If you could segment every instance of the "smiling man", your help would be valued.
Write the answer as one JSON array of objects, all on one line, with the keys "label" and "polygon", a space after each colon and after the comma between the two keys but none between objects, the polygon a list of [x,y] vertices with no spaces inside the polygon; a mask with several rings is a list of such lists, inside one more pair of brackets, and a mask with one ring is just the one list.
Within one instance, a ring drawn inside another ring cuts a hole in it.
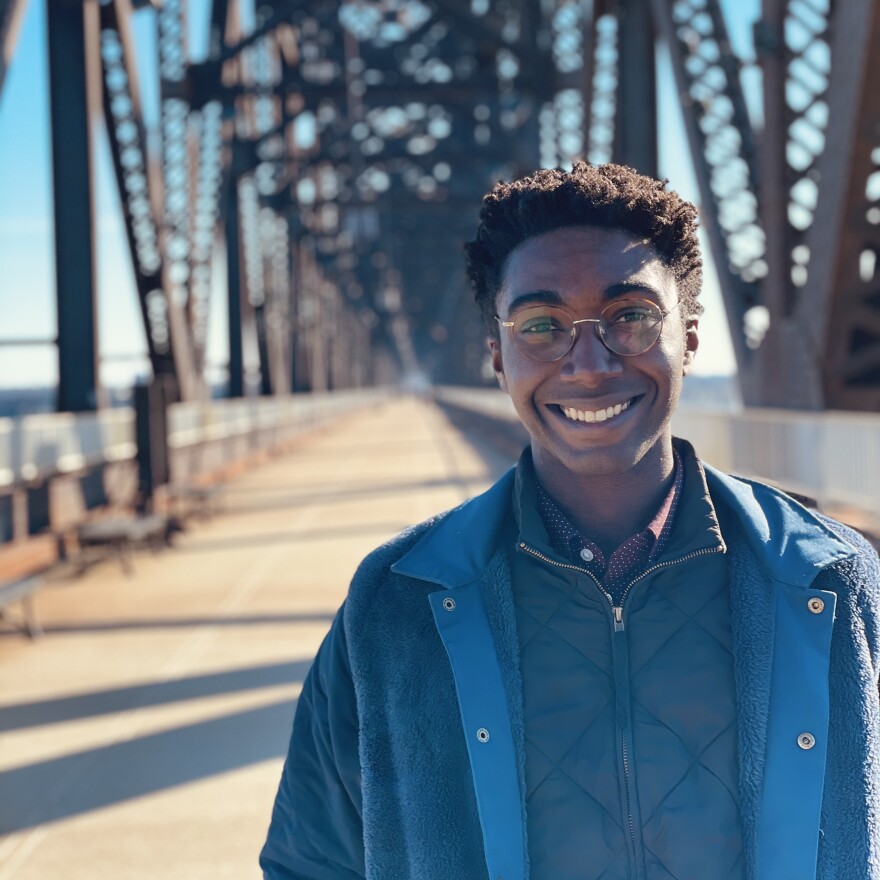
[{"label": "smiling man", "polygon": [[698,346],[701,270],[694,208],[659,183],[624,167],[576,165],[572,172],[546,171],[495,188],[486,197],[467,260],[499,385],[510,395],[531,441],[516,467],[485,494],[402,535],[364,560],[303,689],[262,863],[266,878],[420,880],[880,880],[880,712],[878,706],[880,560],[861,536],[769,487],[724,475],[701,463],[691,445],[671,436],[670,421]]}]

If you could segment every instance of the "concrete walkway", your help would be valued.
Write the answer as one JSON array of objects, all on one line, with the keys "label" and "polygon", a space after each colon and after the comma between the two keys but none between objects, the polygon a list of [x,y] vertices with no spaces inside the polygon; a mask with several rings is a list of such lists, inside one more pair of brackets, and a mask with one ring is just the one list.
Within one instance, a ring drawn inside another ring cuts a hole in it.
[{"label": "concrete walkway", "polygon": [[454,505],[488,485],[509,463],[488,449],[473,445],[430,403],[403,398],[351,416],[302,441],[297,449],[228,484],[223,513],[189,528],[169,551],[136,555],[133,575],[125,576],[115,562],[106,562],[79,579],[58,574],[36,600],[46,637],[33,643],[3,625],[0,633],[0,880],[102,880],[259,878],[257,856],[265,834],[299,688],[361,557],[405,526]]}]

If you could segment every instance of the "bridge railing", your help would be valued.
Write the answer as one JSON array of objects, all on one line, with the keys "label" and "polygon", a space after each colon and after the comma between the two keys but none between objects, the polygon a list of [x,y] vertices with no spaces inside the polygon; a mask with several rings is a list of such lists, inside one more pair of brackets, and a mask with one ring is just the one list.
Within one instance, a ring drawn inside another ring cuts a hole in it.
[{"label": "bridge railing", "polygon": [[134,410],[121,408],[94,413],[74,414],[68,413],[31,415],[18,418],[0,418],[0,487],[32,482],[49,476],[77,471],[99,463],[132,459],[137,451],[134,442]]},{"label": "bridge railing", "polygon": [[353,410],[387,400],[392,393],[389,389],[377,388],[294,395],[282,398],[254,398],[179,404],[169,407],[169,451],[172,479],[178,481],[216,470],[229,463],[244,460],[252,454],[282,445],[304,431]]},{"label": "bridge railing", "polygon": [[[681,404],[673,421],[673,432],[690,440],[704,460],[724,470],[774,482],[787,489],[814,497],[824,506],[852,505],[880,517],[880,415],[836,412],[812,413],[765,409],[728,410]],[[388,398],[390,391],[379,389],[273,398],[221,401],[171,406],[169,414],[169,448],[173,480],[185,480],[281,444],[308,428],[354,409]],[[34,415],[16,419],[0,419],[0,495],[108,465],[124,468],[136,456],[134,414],[131,409],[115,409],[99,413]],[[519,424],[509,398],[497,390],[445,387],[434,390],[438,400],[487,416],[501,423]],[[0,498],[0,521],[0,543],[13,537],[12,508]]]},{"label": "bridge railing", "polygon": [[[713,408],[682,402],[673,419],[673,433],[691,441],[703,460],[724,471],[771,482],[793,492],[813,497],[824,507],[852,505],[880,518],[880,415],[843,412],[806,412],[770,409]],[[518,421],[509,396],[493,389],[443,387],[434,390],[439,401],[513,424]]]},{"label": "bridge railing", "polygon": [[[388,397],[389,391],[382,389],[359,390],[297,395],[284,398],[256,398],[176,404],[169,407],[169,446],[175,454],[188,454],[192,465],[192,455],[207,448],[217,447],[204,464],[217,461],[218,455],[235,455],[236,450],[252,451],[267,448],[327,419],[332,418],[354,407],[360,407]],[[132,460],[136,454],[134,409],[117,408],[95,413],[72,414],[68,413],[44,414],[0,419],[0,487],[32,482],[106,463]]]},{"label": "bridge railing", "polygon": [[822,505],[853,505],[880,515],[880,415],[831,411],[819,413],[757,408],[728,411],[682,405],[673,421],[674,431],[692,442],[705,460],[723,470],[770,481],[793,491],[813,497]]},{"label": "bridge railing", "polygon": [[[48,531],[61,534],[80,521],[94,507],[132,504],[137,488],[135,411],[125,407],[92,414],[43,414],[0,420],[0,545]],[[248,462],[252,457],[280,447],[304,431],[355,410],[387,400],[394,393],[385,388],[292,395],[288,397],[223,400],[171,405],[168,412],[168,447],[171,482],[186,483],[203,477],[222,476],[225,468]]]}]

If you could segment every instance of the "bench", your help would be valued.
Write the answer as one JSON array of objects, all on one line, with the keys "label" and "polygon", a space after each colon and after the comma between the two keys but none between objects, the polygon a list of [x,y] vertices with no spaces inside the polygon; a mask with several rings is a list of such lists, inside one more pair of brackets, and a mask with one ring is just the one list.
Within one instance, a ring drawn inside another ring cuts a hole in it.
[{"label": "bench", "polygon": [[30,577],[21,580],[5,582],[0,582],[0,618],[6,620],[5,607],[18,601],[22,603],[24,617],[23,624],[12,620],[13,624],[27,633],[33,639],[41,636],[43,632],[36,617],[33,602],[33,594],[43,585],[40,577]]},{"label": "bench", "polygon": [[84,573],[90,564],[106,556],[108,552],[116,555],[125,573],[132,573],[131,551],[136,545],[147,544],[156,549],[169,542],[170,529],[171,523],[167,517],[157,514],[141,516],[118,516],[103,518],[78,526],[77,535],[80,551],[78,574]]},{"label": "bench", "polygon": [[165,488],[165,493],[170,503],[170,507],[182,521],[187,519],[190,515],[206,518],[217,512],[221,505],[222,495],[220,487],[216,486],[193,484],[171,484]]}]

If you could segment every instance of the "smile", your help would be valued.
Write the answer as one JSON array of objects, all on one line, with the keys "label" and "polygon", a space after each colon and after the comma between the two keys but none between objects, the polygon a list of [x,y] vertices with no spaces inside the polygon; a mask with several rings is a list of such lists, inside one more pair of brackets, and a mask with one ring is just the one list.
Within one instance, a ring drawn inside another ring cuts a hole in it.
[{"label": "smile", "polygon": [[630,405],[635,398],[611,406],[597,410],[580,410],[575,408],[559,406],[559,409],[569,420],[589,423],[598,422],[604,422],[617,416],[628,409]]}]

